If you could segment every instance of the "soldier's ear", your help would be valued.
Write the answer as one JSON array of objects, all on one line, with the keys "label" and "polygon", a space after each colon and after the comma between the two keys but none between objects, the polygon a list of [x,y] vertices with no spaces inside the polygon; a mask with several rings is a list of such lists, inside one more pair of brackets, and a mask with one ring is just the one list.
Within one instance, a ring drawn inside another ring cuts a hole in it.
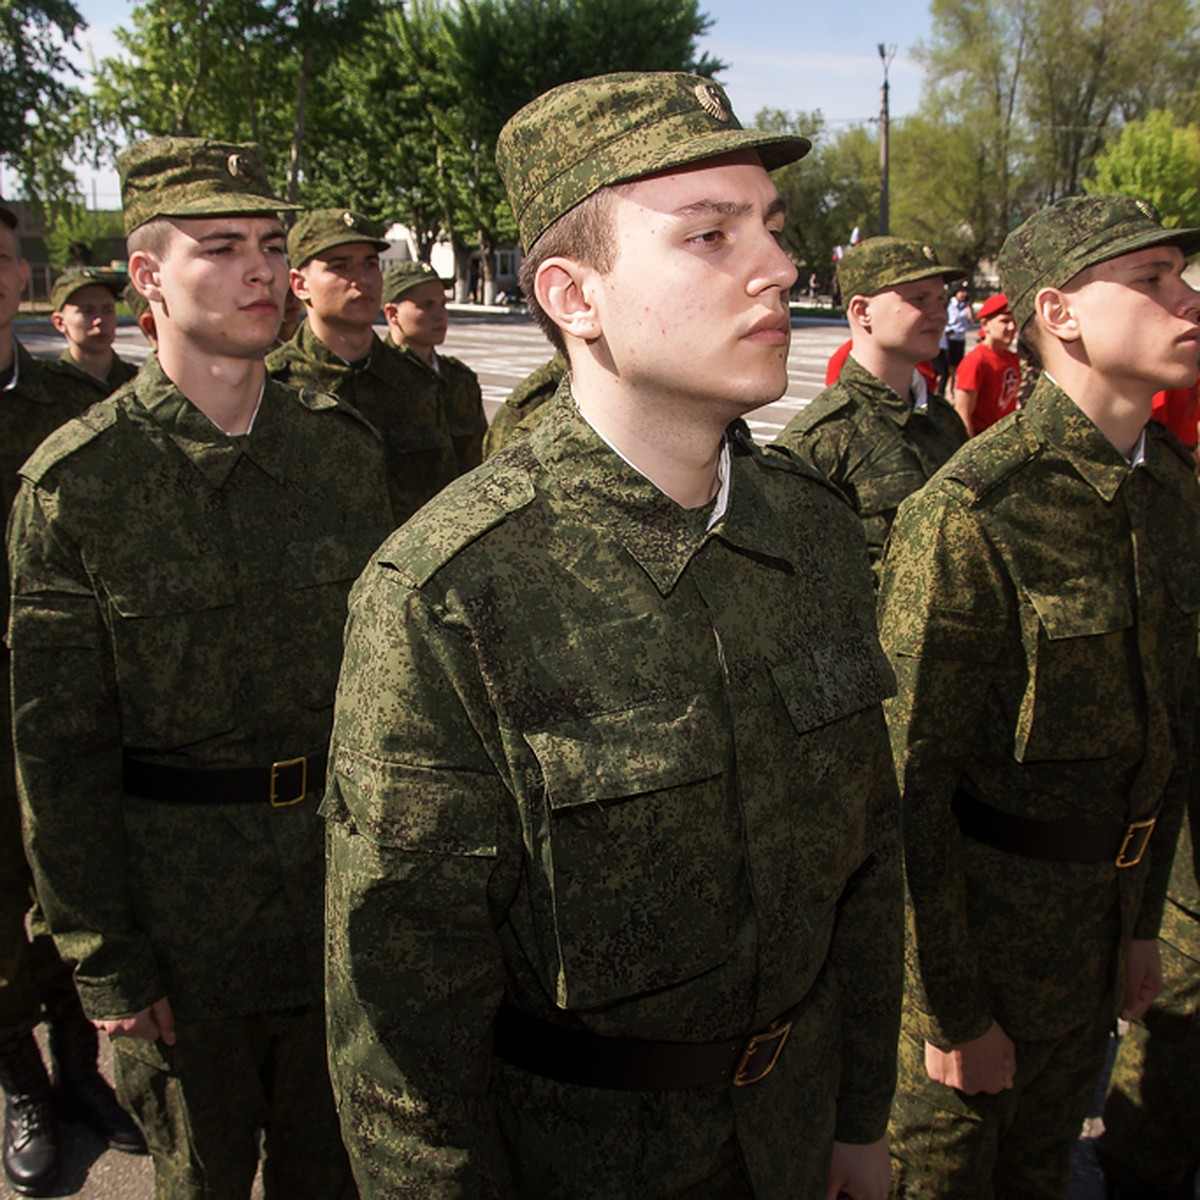
[{"label": "soldier's ear", "polygon": [[161,287],[161,263],[158,255],[149,250],[137,249],[129,253],[128,268],[130,279],[138,291],[150,301],[159,303],[163,302]]},{"label": "soldier's ear", "polygon": [[539,265],[534,284],[537,301],[548,317],[568,336],[582,340],[593,340],[602,334],[599,314],[593,299],[590,283],[595,273],[594,269],[569,258],[560,256],[547,259]]},{"label": "soldier's ear", "polygon": [[296,268],[289,268],[289,285],[294,294],[307,305],[311,300],[306,277],[302,271]]},{"label": "soldier's ear", "polygon": [[1068,294],[1056,288],[1047,287],[1039,290],[1034,299],[1034,314],[1041,327],[1050,335],[1065,342],[1078,340],[1082,334]]},{"label": "soldier's ear", "polygon": [[868,331],[871,329],[869,298],[861,295],[854,295],[850,300],[845,310],[852,328],[858,327]]}]

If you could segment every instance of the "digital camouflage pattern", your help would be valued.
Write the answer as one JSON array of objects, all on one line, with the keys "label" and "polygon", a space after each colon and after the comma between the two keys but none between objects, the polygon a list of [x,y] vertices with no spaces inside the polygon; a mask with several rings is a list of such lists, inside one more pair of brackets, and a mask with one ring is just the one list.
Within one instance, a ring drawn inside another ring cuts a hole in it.
[{"label": "digital camouflage pattern", "polygon": [[[62,960],[36,913],[32,940],[26,936],[26,919],[33,904],[31,875],[23,850],[12,743],[8,736],[0,737],[0,1044],[29,1031],[45,1017],[60,1017],[79,1010],[69,968]],[[33,358],[18,342],[14,342],[15,377],[0,389],[0,506],[7,514],[17,491],[19,467],[45,437],[83,409],[53,381],[45,364]],[[11,728],[7,645],[0,645],[4,669],[0,700],[0,728]],[[4,611],[8,608],[9,587],[7,565],[2,573]]]},{"label": "digital camouflage pattern", "polygon": [[[1200,570],[1190,548],[1200,536],[1200,503],[1189,460],[1173,438],[1152,423],[1147,427],[1144,462],[1134,469],[1072,401],[1044,376],[1025,409],[973,439],[920,493],[903,503],[892,531],[880,591],[881,636],[897,673],[899,693],[887,706],[902,795],[908,889],[905,1024],[912,1037],[947,1046],[983,1035],[993,1019],[1018,1043],[1060,1040],[1083,1021],[1111,1022],[1123,993],[1129,940],[1156,936],[1187,775],[1176,750],[1190,743],[1183,712],[1194,666]],[[950,806],[958,786],[998,809],[1038,819],[1079,824],[1144,818],[1162,803],[1159,825],[1142,865],[1120,871],[1110,863],[1062,863],[1005,853],[960,835]],[[1070,1096],[1042,1103],[1041,1138],[1049,1140],[1051,1113],[1069,1111]],[[1064,1163],[1079,1127],[1066,1123],[1056,1131]],[[894,1122],[893,1150],[904,1170],[907,1127]],[[918,1094],[923,1079],[901,1076],[901,1095]],[[960,1127],[948,1125],[942,1137],[961,1136]]]},{"label": "digital camouflage pattern", "polygon": [[408,261],[389,265],[384,273],[382,299],[384,303],[397,302],[415,288],[429,281],[444,282],[430,264],[422,262]]},{"label": "digital camouflage pattern", "polygon": [[[732,427],[729,509],[683,510],[617,456],[581,418],[564,386],[533,433],[451,487],[381,548],[353,591],[325,811],[329,825],[328,996],[332,1066],[342,1125],[362,1196],[659,1196],[693,1187],[706,1196],[823,1197],[831,1138],[864,1143],[882,1136],[892,1091],[900,970],[900,890],[894,784],[879,703],[893,682],[876,640],[869,573],[856,521],[830,488],[798,464],[758,452],[741,422]],[[806,1004],[775,1071],[754,1086],[643,1093],[572,1086],[510,1068],[491,1057],[491,1027],[502,997],[536,1017],[603,1035],[702,1042],[756,1032],[802,997]]]},{"label": "digital camouflage pattern", "polygon": [[1200,249],[1200,228],[1163,228],[1158,210],[1147,201],[1125,196],[1068,196],[1036,212],[1006,238],[998,260],[999,273],[1019,331],[1033,316],[1035,295],[1043,287],[1063,287],[1086,267],[1139,250],[1163,244],[1176,245],[1188,256]]},{"label": "digital camouflage pattern", "polygon": [[557,352],[550,360],[537,368],[515,386],[501,407],[494,413],[483,442],[483,455],[486,459],[497,453],[517,437],[529,432],[540,418],[535,416],[553,397],[561,380],[568,370],[566,358]]},{"label": "digital camouflage pattern", "polygon": [[84,370],[72,359],[69,349],[65,349],[57,360],[46,364],[46,369],[53,382],[53,386],[79,413],[98,400],[106,397],[137,376],[139,365],[124,361],[114,353],[108,376],[101,379]]},{"label": "digital camouflage pattern", "polygon": [[194,137],[155,137],[135,143],[115,159],[121,182],[124,225],[126,234],[157,217],[203,217],[223,215],[275,214],[300,208],[273,197],[261,147],[254,143],[229,143]]},{"label": "digital camouflage pattern", "polygon": [[273,377],[291,386],[333,394],[362,414],[384,438],[389,494],[396,524],[402,523],[458,474],[455,446],[445,412],[428,380],[420,380],[404,365],[395,348],[376,338],[369,357],[349,365],[324,345],[305,320],[290,341],[279,346],[266,357],[267,369]]},{"label": "digital camouflage pattern", "polygon": [[51,289],[50,303],[53,311],[59,311],[77,291],[87,286],[99,285],[108,289],[115,299],[120,299],[126,286],[130,281],[127,272],[104,268],[85,267],[68,269],[58,276]]},{"label": "digital camouflage pattern", "polygon": [[381,251],[389,247],[380,225],[362,214],[343,208],[313,210],[303,213],[289,231],[287,239],[287,252],[290,265],[298,269],[324,251],[352,242],[368,242]]},{"label": "digital camouflage pattern", "polygon": [[[1098,1147],[1106,1172],[1119,1183],[1156,1187],[1170,1200],[1191,1200],[1195,1172],[1200,1163],[1200,882],[1200,777],[1194,768],[1200,740],[1194,740],[1188,811],[1175,856],[1158,940],[1165,986],[1144,1017],[1131,1025],[1119,1048],[1104,1112],[1105,1133]],[[1200,711],[1192,735],[1200,734]]]},{"label": "digital camouflage pattern", "polygon": [[328,396],[300,395],[268,381],[251,434],[229,438],[177,391],[152,357],[134,381],[52,435],[25,465],[8,537],[14,599],[9,630],[18,770],[31,860],[46,913],[64,957],[77,960],[76,980],[87,1016],[97,1020],[137,1012],[166,994],[182,1019],[216,1018],[308,1005],[320,999],[321,842],[315,795],[288,809],[139,799],[121,791],[123,751],[156,763],[188,767],[255,766],[321,751],[328,738],[347,591],[390,523],[379,441],[361,419]]},{"label": "digital camouflage pattern", "polygon": [[522,247],[528,249],[554,221],[603,187],[738,150],[756,149],[766,169],[772,170],[803,158],[812,146],[807,138],[742,128],[722,87],[709,79],[684,73],[640,72],[604,75],[566,83],[539,96],[512,116],[500,132],[495,158],[515,215]]},{"label": "digital camouflage pattern", "polygon": [[947,281],[958,279],[963,275],[963,267],[938,263],[936,254],[930,246],[890,236],[881,236],[865,239],[849,249],[837,265],[837,277],[844,304],[855,296],[870,296],[887,289],[929,278],[940,278]]},{"label": "digital camouflage pattern", "polygon": [[887,537],[901,500],[920,489],[968,439],[965,429],[954,408],[941,397],[927,395],[923,378],[914,370],[914,386],[927,401],[916,405],[910,397],[901,397],[849,355],[837,382],[824,390],[782,430],[774,443],[809,463],[842,489],[862,520],[873,568],[879,571]]},{"label": "digital camouflage pattern", "polygon": [[455,357],[436,353],[436,368],[407,348],[396,346],[389,333],[387,343],[397,352],[410,374],[418,381],[413,387],[432,387],[437,396],[437,403],[443,412],[454,448],[457,475],[479,466],[483,459],[482,446],[487,427],[479,381],[473,370]]}]

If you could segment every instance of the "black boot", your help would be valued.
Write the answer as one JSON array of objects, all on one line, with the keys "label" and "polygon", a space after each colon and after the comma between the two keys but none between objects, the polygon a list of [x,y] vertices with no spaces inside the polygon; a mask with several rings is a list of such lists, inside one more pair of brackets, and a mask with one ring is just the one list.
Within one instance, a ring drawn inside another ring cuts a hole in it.
[{"label": "black boot", "polygon": [[127,1153],[144,1154],[148,1151],[143,1136],[134,1121],[120,1105],[111,1087],[98,1070],[98,1034],[92,1023],[80,1014],[55,1020],[51,1023],[49,1040],[59,1115],[65,1120],[86,1124],[113,1149]]},{"label": "black boot", "polygon": [[22,1195],[38,1196],[57,1176],[59,1164],[58,1135],[52,1107],[50,1083],[36,1042],[31,1032],[0,1046],[0,1084],[7,1098],[3,1144],[3,1159],[5,1172],[12,1187]]}]

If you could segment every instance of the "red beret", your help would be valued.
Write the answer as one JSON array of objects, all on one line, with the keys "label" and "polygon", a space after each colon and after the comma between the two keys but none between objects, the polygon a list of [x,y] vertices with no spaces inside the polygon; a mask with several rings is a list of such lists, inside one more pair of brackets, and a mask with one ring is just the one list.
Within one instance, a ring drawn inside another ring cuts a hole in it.
[{"label": "red beret", "polygon": [[984,321],[1000,313],[1009,311],[1009,301],[1004,293],[998,293],[988,298],[981,306],[977,314],[980,321]]}]

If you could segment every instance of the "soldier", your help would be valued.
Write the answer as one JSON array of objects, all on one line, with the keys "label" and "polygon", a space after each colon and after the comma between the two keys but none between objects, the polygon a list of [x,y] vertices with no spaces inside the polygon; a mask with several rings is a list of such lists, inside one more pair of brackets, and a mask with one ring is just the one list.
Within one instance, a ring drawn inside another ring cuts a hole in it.
[{"label": "soldier", "polygon": [[489,458],[510,443],[516,436],[530,431],[539,418],[534,416],[555,396],[560,381],[567,371],[566,359],[558,350],[551,359],[537,368],[517,384],[493,417],[483,441],[484,458]]},{"label": "soldier", "polygon": [[434,385],[453,440],[458,474],[472,469],[482,462],[482,442],[487,426],[478,379],[474,372],[457,358],[438,354],[436,348],[445,341],[449,322],[444,283],[428,263],[406,262],[391,266],[385,274],[383,294],[385,318],[389,329],[389,343],[399,350],[403,359],[415,375],[426,379]]},{"label": "soldier", "polygon": [[386,452],[390,495],[396,522],[403,522],[458,474],[451,432],[429,379],[418,389],[395,349],[379,339],[372,328],[380,309],[383,278],[378,253],[388,246],[377,226],[363,215],[343,209],[321,209],[301,215],[287,237],[291,287],[305,304],[306,317],[292,340],[276,348],[267,358],[268,371],[281,382],[332,394],[360,411],[382,435]]},{"label": "soldier", "polygon": [[295,391],[267,379],[262,357],[276,337],[287,279],[284,234],[256,146],[162,137],[137,144],[119,158],[131,278],[152,309],[159,348],[133,381],[49,438],[25,464],[9,531],[13,597],[10,631],[17,762],[31,863],[59,951],[76,963],[75,978],[87,1015],[113,1038],[118,1093],[143,1130],[154,1160],[157,1195],[174,1200],[249,1196],[263,1138],[265,1195],[285,1198],[353,1196],[326,1073],[320,960],[321,832],[317,816],[348,588],[390,523],[380,441],[363,419],[331,397]]},{"label": "soldier", "polygon": [[970,437],[979,433],[1016,408],[1020,392],[1021,374],[1019,355],[1011,348],[1017,332],[1007,297],[1001,292],[988,298],[979,310],[980,343],[962,359],[957,369],[954,406]]},{"label": "soldier", "polygon": [[139,368],[120,359],[113,350],[116,331],[116,304],[129,280],[124,272],[98,268],[76,268],[65,272],[56,279],[51,292],[52,324],[66,338],[67,346],[50,371],[56,376],[55,386],[73,391],[81,408],[103,398],[134,377]]},{"label": "soldier", "polygon": [[1046,369],[1027,407],[969,444],[901,510],[892,531],[880,591],[881,633],[900,683],[888,713],[902,791],[909,904],[908,976],[892,1137],[900,1197],[1060,1199],[1067,1194],[1071,1156],[1117,1012],[1140,1014],[1161,985],[1155,937],[1187,782],[1185,696],[1195,664],[1200,502],[1187,453],[1149,417],[1155,391],[1194,380],[1200,355],[1200,296],[1181,279],[1186,253],[1200,247],[1200,230],[1164,229],[1150,205],[1122,196],[1065,199],[1032,216],[1004,242],[998,268],[1023,340]]},{"label": "soldier", "polygon": [[938,264],[930,248],[894,237],[868,238],[847,252],[837,267],[851,330],[852,349],[837,382],[819,394],[780,434],[774,445],[790,450],[825,474],[847,495],[862,520],[873,565],[877,573],[887,535],[900,502],[926,482],[966,440],[966,433],[955,411],[941,396],[929,394],[927,380],[916,367],[936,354],[945,319],[945,279],[959,276],[962,268]]},{"label": "soldier", "polygon": [[823,479],[788,457],[760,453],[739,416],[783,394],[790,332],[786,294],[797,272],[778,244],[783,205],[766,171],[802,157],[807,139],[740,128],[720,87],[690,74],[611,74],[554,88],[516,114],[501,133],[497,157],[527,251],[521,285],[544,330],[568,356],[572,371],[533,432],[452,486],[387,543],[355,588],[338,704],[327,812],[330,1040],[343,1129],[363,1196],[635,1196],[885,1197],[889,1181],[883,1131],[892,1087],[900,970],[900,900],[892,772],[879,701],[892,684],[876,640],[868,563],[855,517]]},{"label": "soldier", "polygon": [[[23,850],[11,738],[7,733],[0,740],[0,996],[0,1083],[7,1097],[3,1155],[5,1174],[17,1192],[34,1196],[53,1184],[58,1172],[57,1114],[87,1122],[111,1147],[129,1152],[145,1152],[142,1138],[97,1069],[98,1037],[83,1014],[69,967],[58,954],[33,896],[32,880]],[[21,254],[16,215],[0,203],[0,505],[7,514],[17,490],[19,466],[46,436],[81,409],[51,376],[45,365],[32,358],[15,339],[12,325],[28,278],[28,266]],[[56,1098],[32,1031],[44,1019],[49,1022]],[[7,647],[3,647],[4,681],[0,703],[4,730],[11,728]],[[8,569],[3,574],[7,610]]]}]

